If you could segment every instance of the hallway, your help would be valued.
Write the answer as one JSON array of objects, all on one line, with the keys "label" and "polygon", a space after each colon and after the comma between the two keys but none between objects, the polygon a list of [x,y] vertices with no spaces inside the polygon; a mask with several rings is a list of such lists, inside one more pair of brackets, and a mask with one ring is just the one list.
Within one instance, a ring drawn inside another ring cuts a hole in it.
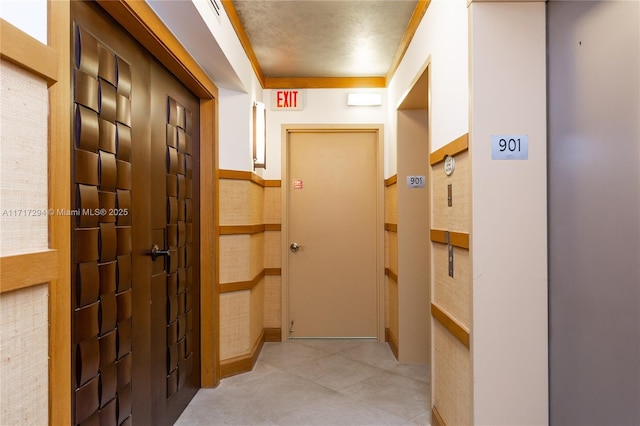
[{"label": "hallway", "polygon": [[223,380],[218,388],[200,390],[179,419],[176,425],[400,425],[428,425],[430,421],[429,400],[429,366],[420,364],[402,364],[397,362],[387,344],[371,340],[295,340],[289,343],[266,343],[253,371]]}]

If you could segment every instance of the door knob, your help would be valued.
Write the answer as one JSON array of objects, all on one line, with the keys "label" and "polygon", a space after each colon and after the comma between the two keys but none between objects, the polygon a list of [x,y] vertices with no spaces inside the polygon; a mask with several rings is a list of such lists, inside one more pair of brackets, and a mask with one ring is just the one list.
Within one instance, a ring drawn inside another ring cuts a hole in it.
[{"label": "door knob", "polygon": [[295,252],[294,253],[298,251],[300,247],[300,245],[294,242],[295,243],[291,243],[289,248],[291,252]]},{"label": "door knob", "polygon": [[153,244],[150,253],[153,262],[154,261],[160,256],[163,256],[170,257],[170,253],[169,249],[161,250],[157,244]]}]

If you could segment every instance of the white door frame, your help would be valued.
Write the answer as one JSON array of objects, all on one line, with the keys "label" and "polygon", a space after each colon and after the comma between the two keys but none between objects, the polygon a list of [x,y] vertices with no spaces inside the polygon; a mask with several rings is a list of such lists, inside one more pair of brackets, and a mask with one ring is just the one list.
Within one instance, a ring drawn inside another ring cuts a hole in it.
[{"label": "white door frame", "polygon": [[289,303],[288,293],[289,289],[288,276],[288,250],[289,246],[288,223],[288,194],[290,182],[288,162],[289,134],[296,132],[325,132],[329,131],[338,132],[376,132],[378,141],[377,145],[376,170],[376,208],[377,212],[376,227],[377,231],[376,242],[376,287],[377,309],[377,335],[378,341],[383,342],[385,338],[385,303],[384,280],[384,171],[383,167],[384,137],[384,124],[281,124],[281,150],[282,154],[281,169],[281,213],[282,217],[281,236],[281,340],[286,342],[289,338]]}]

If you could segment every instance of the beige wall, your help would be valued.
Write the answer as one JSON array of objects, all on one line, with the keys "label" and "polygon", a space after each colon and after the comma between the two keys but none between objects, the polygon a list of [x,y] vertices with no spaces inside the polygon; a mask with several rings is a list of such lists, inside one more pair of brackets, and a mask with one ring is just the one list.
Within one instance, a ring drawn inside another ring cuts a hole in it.
[{"label": "beige wall", "polygon": [[[47,120],[48,110],[47,84],[43,79],[2,60],[0,69],[0,256],[48,250],[47,212],[48,203],[47,184],[48,134]],[[48,424],[48,284],[42,284],[0,294],[0,424]]]},{"label": "beige wall", "polygon": [[[398,262],[398,314],[399,362],[426,363],[430,361],[430,346],[431,342],[430,323],[430,284],[431,274],[429,261],[430,257],[429,231],[430,227],[429,156],[429,117],[427,109],[399,110],[397,125],[397,156],[398,182],[397,186],[398,216],[397,250]],[[407,188],[407,176],[425,176],[425,188]],[[427,92],[422,94],[426,104]]]},{"label": "beige wall", "polygon": [[[546,127],[546,69],[545,2],[476,2],[469,5],[470,45],[470,148],[472,163],[472,210],[471,251],[473,258],[473,323],[472,335],[474,419],[475,424],[547,424],[548,418],[547,258]],[[529,141],[528,160],[514,161],[491,160],[490,142],[492,134],[527,134]]]}]

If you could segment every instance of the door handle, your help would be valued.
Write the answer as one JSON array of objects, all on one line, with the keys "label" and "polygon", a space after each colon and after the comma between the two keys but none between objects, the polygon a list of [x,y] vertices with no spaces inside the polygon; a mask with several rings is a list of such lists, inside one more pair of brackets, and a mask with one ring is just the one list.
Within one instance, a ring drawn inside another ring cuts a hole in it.
[{"label": "door handle", "polygon": [[168,249],[161,250],[157,244],[153,244],[150,253],[149,253],[152,259],[152,261],[155,261],[159,256],[163,256],[170,257],[170,250]]},{"label": "door handle", "polygon": [[295,243],[291,243],[289,248],[291,252],[295,253],[296,252],[299,250],[300,246],[300,245],[294,242]]}]

